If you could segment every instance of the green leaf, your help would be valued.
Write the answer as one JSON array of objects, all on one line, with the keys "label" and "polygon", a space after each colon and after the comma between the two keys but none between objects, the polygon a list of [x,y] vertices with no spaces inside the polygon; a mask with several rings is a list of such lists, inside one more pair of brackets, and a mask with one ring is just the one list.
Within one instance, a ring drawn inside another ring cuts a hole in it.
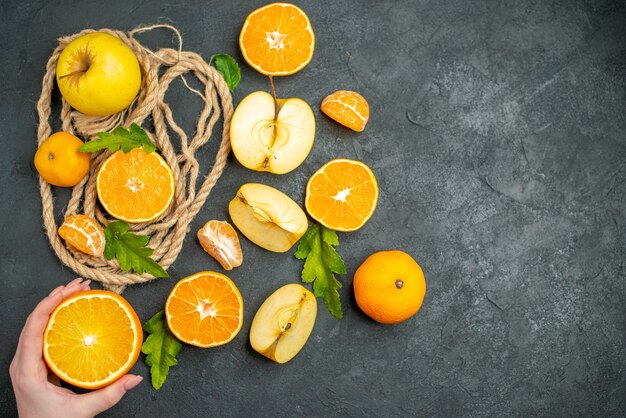
[{"label": "green leaf", "polygon": [[125,273],[131,269],[140,275],[146,272],[155,277],[169,277],[168,273],[155,261],[150,256],[153,252],[152,248],[146,247],[149,240],[149,235],[139,235],[128,232],[129,225],[121,221],[109,223],[105,229],[105,245],[104,254],[107,260],[117,258],[121,268]]},{"label": "green leaf", "polygon": [[116,127],[111,133],[105,132],[98,132],[99,139],[90,141],[81,146],[79,150],[83,152],[96,152],[105,149],[109,149],[112,153],[121,148],[125,154],[134,148],[143,147],[146,152],[150,153],[156,150],[155,146],[150,140],[145,130],[138,125],[133,123],[128,130],[120,126]]},{"label": "green leaf", "polygon": [[217,70],[223,75],[224,79],[228,86],[231,92],[233,92],[239,83],[241,79],[241,75],[240,70],[238,64],[234,58],[226,54],[216,54],[211,57],[211,61],[215,63],[214,64]]},{"label": "green leaf", "polygon": [[145,360],[145,364],[150,367],[151,379],[152,384],[155,389],[160,389],[164,383],[170,368],[178,364],[176,357],[182,348],[182,344],[171,332],[167,326],[165,318],[164,311],[160,311],[143,325],[144,330],[150,334],[142,345],[142,352],[147,355]]},{"label": "green leaf", "polygon": [[306,259],[301,275],[302,282],[313,283],[313,292],[316,297],[321,297],[332,315],[339,319],[342,319],[342,311],[338,289],[342,287],[341,282],[335,278],[335,274],[347,274],[344,261],[334,248],[340,244],[336,232],[317,224],[312,224],[300,241],[294,256],[299,259]]}]

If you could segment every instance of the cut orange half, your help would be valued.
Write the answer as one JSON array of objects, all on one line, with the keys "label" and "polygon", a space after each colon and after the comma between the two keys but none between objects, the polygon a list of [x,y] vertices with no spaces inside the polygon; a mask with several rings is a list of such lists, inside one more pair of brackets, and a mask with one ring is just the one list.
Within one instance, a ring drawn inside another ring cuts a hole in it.
[{"label": "cut orange half", "polygon": [[105,236],[103,230],[96,220],[86,215],[78,214],[80,215],[71,215],[65,218],[64,222],[59,229],[58,233],[65,241],[70,246],[84,253],[94,256],[102,256],[105,245]]},{"label": "cut orange half", "polygon": [[330,229],[340,231],[354,231],[360,228],[370,219],[377,205],[379,191],[376,177],[370,168],[362,162],[348,159],[334,159],[324,165],[308,180],[306,191],[305,206],[310,216],[323,225]]},{"label": "cut orange half", "polygon": [[315,44],[315,36],[308,16],[299,8],[293,4],[283,3],[272,3],[255,10],[246,18],[239,37],[240,48],[243,56],[249,65],[262,74],[272,76],[284,76],[293,74],[304,68],[312,60]]},{"label": "cut orange half", "polygon": [[134,310],[126,300],[116,293],[100,290],[90,290],[74,294],[57,306],[51,315],[44,333],[43,356],[50,370],[61,379],[75,386],[87,389],[95,389],[107,386],[123,376],[133,367],[140,353],[143,337],[141,323]]},{"label": "cut orange half", "polygon": [[165,160],[156,152],[148,153],[140,147],[125,153],[120,150],[111,155],[102,165],[97,176],[97,194],[102,205],[109,214],[118,219],[132,223],[148,222],[156,219],[163,215],[170,205],[174,196],[175,184],[172,170]]},{"label": "cut orange half", "polygon": [[230,342],[239,332],[243,323],[243,299],[236,285],[225,275],[210,271],[204,271],[182,279],[173,288],[165,304],[165,310],[168,326],[171,331],[179,340],[188,344],[204,348],[219,346]]}]

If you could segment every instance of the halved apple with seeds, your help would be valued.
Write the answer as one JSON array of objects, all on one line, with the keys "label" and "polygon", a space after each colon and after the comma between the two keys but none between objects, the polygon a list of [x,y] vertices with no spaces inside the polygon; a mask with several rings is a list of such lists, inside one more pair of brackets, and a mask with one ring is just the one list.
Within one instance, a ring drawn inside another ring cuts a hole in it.
[{"label": "halved apple with seeds", "polygon": [[251,326],[250,335],[250,342],[253,349],[268,358],[278,363],[285,363],[297,355],[306,343],[313,329],[317,313],[317,303],[315,295],[299,284],[289,284],[280,288],[267,298],[256,313]]},{"label": "halved apple with seeds", "polygon": [[236,227],[251,241],[261,247],[274,252],[286,252],[303,236],[308,227],[308,221],[304,212],[290,197],[276,189],[266,185],[255,183],[249,183],[241,186],[235,197],[229,204],[229,214]]},{"label": "halved apple with seeds", "polygon": [[263,91],[256,91],[245,97],[237,107],[231,121],[230,134],[231,144],[235,157],[243,166],[256,171],[265,171],[277,174],[285,174],[295,169],[306,159],[313,145],[316,127],[314,114],[309,105],[304,101],[298,98],[280,99],[275,100],[271,95]]}]

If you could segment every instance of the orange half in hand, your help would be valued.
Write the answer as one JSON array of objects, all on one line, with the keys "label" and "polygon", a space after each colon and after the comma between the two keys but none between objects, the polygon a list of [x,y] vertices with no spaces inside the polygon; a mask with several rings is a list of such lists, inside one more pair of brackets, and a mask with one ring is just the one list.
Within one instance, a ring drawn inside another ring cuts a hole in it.
[{"label": "orange half in hand", "polygon": [[61,379],[75,386],[87,389],[96,389],[109,385],[123,376],[133,367],[140,353],[143,337],[142,327],[136,313],[127,301],[116,293],[100,290],[90,290],[74,294],[57,306],[51,315],[44,333],[43,356],[50,370]]},{"label": "orange half in hand", "polygon": [[272,3],[253,11],[246,19],[242,28],[239,39],[240,47],[243,56],[249,65],[262,74],[272,76],[284,76],[293,74],[304,68],[312,60],[315,44],[315,36],[307,15],[295,5],[286,3]]},{"label": "orange half in hand", "polygon": [[374,212],[377,204],[379,192],[377,181],[371,169],[362,162],[348,159],[336,159],[330,161],[320,168],[309,180],[307,184],[305,200],[305,206],[308,212],[316,221],[330,229],[340,231],[354,231],[362,227],[370,218]]},{"label": "orange half in hand", "polygon": [[216,272],[204,271],[182,279],[175,285],[168,298],[165,305],[165,313],[169,329],[181,342],[204,348],[219,346],[230,342],[239,332],[243,323],[243,299],[236,285],[226,276]]}]

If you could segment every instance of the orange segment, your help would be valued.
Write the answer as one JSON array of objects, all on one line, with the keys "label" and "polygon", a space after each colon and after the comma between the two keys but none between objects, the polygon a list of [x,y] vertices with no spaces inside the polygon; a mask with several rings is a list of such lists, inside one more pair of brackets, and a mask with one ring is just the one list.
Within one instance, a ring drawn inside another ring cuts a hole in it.
[{"label": "orange segment", "polygon": [[204,348],[213,347],[225,344],[232,340],[239,332],[243,323],[243,299],[236,285],[226,276],[216,272],[204,271],[182,279],[175,285],[166,302],[165,311],[168,325],[173,334],[180,340],[188,344]]},{"label": "orange segment", "polygon": [[322,101],[321,108],[322,112],[339,123],[357,132],[362,132],[369,119],[369,106],[365,98],[358,93],[353,91],[343,90],[339,90],[329,95]]},{"label": "orange segment", "polygon": [[174,178],[171,168],[159,154],[155,152],[148,154],[141,148],[135,148],[126,154],[120,150],[109,157],[100,168],[97,178],[97,193],[100,201],[106,211],[114,217],[131,223],[148,222],[158,218],[167,210],[174,197]]},{"label": "orange segment", "polygon": [[105,237],[104,232],[96,220],[86,215],[71,215],[65,218],[64,222],[59,229],[58,233],[65,241],[69,245],[84,253],[94,256],[102,256],[105,245]]},{"label": "orange segment", "polygon": [[362,162],[348,159],[337,159],[330,161],[320,168],[308,181],[306,191],[305,206],[311,217],[330,229],[341,231],[353,231],[362,227],[372,215],[377,205],[379,191],[377,181],[371,169]]},{"label": "orange segment", "polygon": [[134,365],[140,353],[143,338],[143,334],[140,321],[130,304],[119,295],[108,291],[90,290],[75,294],[61,303],[50,316],[44,335],[43,356],[51,371],[63,380],[75,386],[88,389],[96,389],[110,384],[126,374]]},{"label": "orange segment", "polygon": [[293,74],[305,67],[311,60],[314,52],[315,38],[310,22],[307,16],[301,9],[294,5],[286,3],[272,3],[253,11],[246,19],[241,31],[239,41],[243,57],[251,67],[263,74],[273,76],[284,76]]},{"label": "orange segment", "polygon": [[242,264],[243,258],[241,249],[237,233],[229,223],[224,221],[210,220],[198,231],[197,235],[200,243],[205,251],[219,262],[225,270],[230,270],[234,267],[238,267]]}]

